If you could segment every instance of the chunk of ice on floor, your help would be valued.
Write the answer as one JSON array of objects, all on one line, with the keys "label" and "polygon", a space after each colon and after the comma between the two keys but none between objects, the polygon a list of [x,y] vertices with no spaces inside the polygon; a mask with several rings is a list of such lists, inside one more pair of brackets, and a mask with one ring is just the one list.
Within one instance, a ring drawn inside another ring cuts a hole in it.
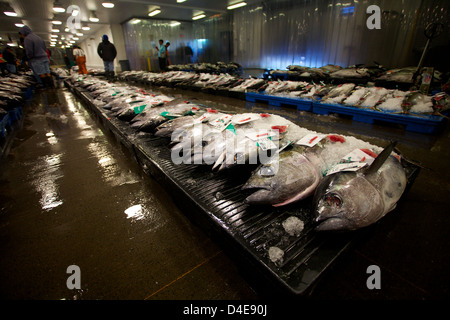
[{"label": "chunk of ice on floor", "polygon": [[284,251],[277,247],[273,246],[271,247],[270,247],[268,251],[270,260],[275,263],[281,263],[283,259],[284,253]]},{"label": "chunk of ice on floor", "polygon": [[282,222],[282,225],[284,229],[289,235],[294,236],[299,236],[301,233],[304,227],[304,225],[303,221],[296,217],[292,216]]}]

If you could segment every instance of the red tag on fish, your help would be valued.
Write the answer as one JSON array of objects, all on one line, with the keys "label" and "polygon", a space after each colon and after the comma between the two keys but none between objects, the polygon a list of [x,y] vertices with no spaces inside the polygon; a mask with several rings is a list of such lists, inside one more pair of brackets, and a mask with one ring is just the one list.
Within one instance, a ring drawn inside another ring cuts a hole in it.
[{"label": "red tag on fish", "polygon": [[288,126],[283,126],[275,125],[277,126],[272,126],[271,129],[276,130],[280,131],[278,132],[281,133],[282,133],[286,131],[287,127]]},{"label": "red tag on fish", "polygon": [[207,108],[207,112],[212,113],[218,113],[218,111],[210,108]]},{"label": "red tag on fish", "polygon": [[199,110],[199,108],[197,107],[192,107],[191,110]]},{"label": "red tag on fish", "polygon": [[270,117],[270,115],[265,113],[260,114],[260,116],[264,118]]},{"label": "red tag on fish", "polygon": [[378,157],[377,156],[377,154],[376,154],[370,150],[368,149],[359,149],[368,155],[374,158]]},{"label": "red tag on fish", "polygon": [[333,142],[339,142],[344,143],[346,141],[344,137],[339,135],[328,135],[327,137]]}]

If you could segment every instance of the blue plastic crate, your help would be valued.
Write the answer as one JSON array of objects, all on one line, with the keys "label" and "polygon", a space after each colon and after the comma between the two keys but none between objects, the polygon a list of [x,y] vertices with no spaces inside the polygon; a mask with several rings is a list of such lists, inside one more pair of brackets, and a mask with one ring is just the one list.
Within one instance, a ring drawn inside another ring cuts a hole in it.
[{"label": "blue plastic crate", "polygon": [[444,117],[435,115],[421,115],[399,114],[378,111],[370,109],[365,109],[335,104],[328,104],[317,102],[312,102],[312,111],[317,114],[327,115],[331,113],[350,115],[354,121],[363,122],[373,124],[376,120],[381,121],[405,125],[405,130],[429,134],[438,132],[444,124],[446,119]]},{"label": "blue plastic crate", "polygon": [[23,115],[22,108],[20,107],[18,107],[8,111],[8,113],[10,120],[11,124],[19,120]]},{"label": "blue plastic crate", "polygon": [[246,101],[253,102],[263,102],[267,103],[272,106],[278,106],[276,107],[287,106],[291,106],[297,108],[297,110],[306,111],[311,111],[312,107],[312,102],[313,101],[299,98],[284,97],[268,95],[259,93],[247,92],[246,95]]}]

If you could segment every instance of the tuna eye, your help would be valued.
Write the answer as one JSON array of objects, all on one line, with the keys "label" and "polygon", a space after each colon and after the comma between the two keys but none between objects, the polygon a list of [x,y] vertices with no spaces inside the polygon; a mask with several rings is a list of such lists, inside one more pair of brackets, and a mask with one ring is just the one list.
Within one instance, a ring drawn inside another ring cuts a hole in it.
[{"label": "tuna eye", "polygon": [[259,175],[262,177],[266,177],[273,176],[276,174],[271,166],[262,166],[259,172]]},{"label": "tuna eye", "polygon": [[340,208],[342,204],[342,201],[339,196],[335,195],[336,194],[333,194],[326,196],[326,200],[329,206],[331,206],[335,207]]}]

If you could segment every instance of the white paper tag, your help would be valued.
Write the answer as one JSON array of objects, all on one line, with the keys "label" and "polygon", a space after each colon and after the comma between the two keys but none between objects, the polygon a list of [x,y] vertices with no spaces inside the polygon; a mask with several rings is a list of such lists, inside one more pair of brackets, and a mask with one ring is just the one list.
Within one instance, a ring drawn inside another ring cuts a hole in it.
[{"label": "white paper tag", "polygon": [[356,149],[354,150],[342,158],[343,161],[352,162],[364,162],[370,164],[376,159],[366,153],[360,149]]},{"label": "white paper tag", "polygon": [[352,162],[350,163],[341,163],[336,165],[329,170],[328,170],[326,174],[327,176],[334,173],[344,171],[356,171],[362,168],[367,165],[369,164],[365,162]]},{"label": "white paper tag", "polygon": [[308,134],[298,141],[297,140],[296,144],[311,147],[315,146],[315,145],[323,139],[323,138],[327,136],[323,134]]},{"label": "white paper tag", "polygon": [[240,115],[235,115],[232,120],[232,123],[235,125],[243,124],[256,120],[261,119],[261,117],[257,114],[251,114],[249,115],[244,114]]},{"label": "white paper tag", "polygon": [[229,114],[227,114],[214,120],[207,123],[210,125],[214,128],[218,130],[223,131],[228,125],[231,121],[233,116]]},{"label": "white paper tag", "polygon": [[258,131],[246,133],[248,134],[245,135],[250,139],[254,141],[257,141],[278,135],[278,131],[266,130],[256,130]]},{"label": "white paper tag", "polygon": [[277,147],[273,141],[271,139],[267,138],[263,138],[263,139],[258,140],[257,144],[261,149],[263,151],[277,149]]}]

